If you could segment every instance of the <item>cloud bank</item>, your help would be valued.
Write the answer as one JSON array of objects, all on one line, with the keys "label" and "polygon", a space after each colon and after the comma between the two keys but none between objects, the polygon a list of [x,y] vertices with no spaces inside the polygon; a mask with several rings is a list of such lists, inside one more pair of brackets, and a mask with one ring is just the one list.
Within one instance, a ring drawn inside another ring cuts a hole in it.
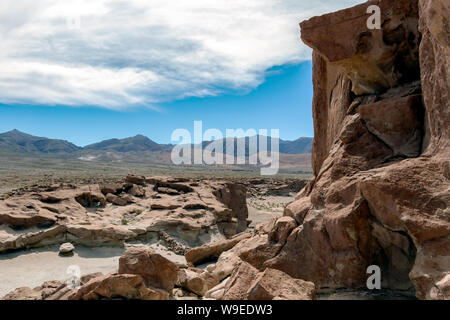
[{"label": "cloud bank", "polygon": [[211,96],[235,90],[243,91],[255,88],[264,81],[267,70],[274,66],[298,62],[309,59],[311,52],[300,40],[298,23],[312,16],[354,5],[364,1],[349,0],[145,0],[1,0],[0,8],[0,104],[15,104],[97,106],[113,109],[123,109],[139,106],[154,108],[160,103],[182,98]]}]

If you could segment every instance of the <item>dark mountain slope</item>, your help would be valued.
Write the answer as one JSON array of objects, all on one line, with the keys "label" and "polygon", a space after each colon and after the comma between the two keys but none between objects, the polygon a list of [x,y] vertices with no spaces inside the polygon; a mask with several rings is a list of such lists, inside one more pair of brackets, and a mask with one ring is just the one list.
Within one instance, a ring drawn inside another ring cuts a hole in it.
[{"label": "dark mountain slope", "polygon": [[19,153],[40,154],[38,153],[45,154],[73,153],[80,150],[81,148],[65,140],[51,139],[33,136],[16,130],[13,130],[0,135],[0,150]]},{"label": "dark mountain slope", "polygon": [[138,136],[122,139],[112,139],[89,145],[83,148],[86,150],[95,150],[125,152],[133,152],[156,151],[161,151],[167,149],[167,146],[161,145],[142,135],[136,135]]}]

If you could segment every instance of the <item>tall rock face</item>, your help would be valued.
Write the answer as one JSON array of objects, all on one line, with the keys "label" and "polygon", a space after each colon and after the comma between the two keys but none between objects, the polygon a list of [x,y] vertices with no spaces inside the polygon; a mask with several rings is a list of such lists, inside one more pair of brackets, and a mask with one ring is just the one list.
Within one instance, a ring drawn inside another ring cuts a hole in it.
[{"label": "tall rock face", "polygon": [[[271,226],[260,229],[260,234],[235,250],[238,257],[259,269],[271,268],[283,271],[293,277],[314,282],[317,288],[366,288],[367,266],[378,265],[382,272],[382,288],[403,291],[423,299],[450,299],[450,147],[449,83],[448,78],[450,53],[449,2],[445,0],[378,0],[306,21],[301,24],[302,38],[313,50],[313,78],[314,88],[313,111],[315,134],[313,149],[313,166],[315,178],[285,210],[285,216]],[[381,8],[381,30],[367,29],[367,7],[375,4]],[[285,227],[288,217],[290,228]],[[248,249],[252,242],[255,249]]]},{"label": "tall rock face", "polygon": [[420,0],[420,10],[419,29],[422,34],[422,40],[420,48],[421,79],[424,96],[424,100],[427,110],[425,121],[427,122],[424,149],[426,149],[425,154],[431,156],[442,156],[448,159],[450,130],[449,122],[450,118],[450,110],[448,106],[450,97],[450,80],[448,75],[450,67],[450,2],[443,0],[426,1]]},{"label": "tall rock face", "polygon": [[[418,6],[417,1],[405,0],[375,0],[355,7],[319,17],[315,17],[301,24],[303,41],[323,56],[332,64],[339,67],[352,81],[352,91],[358,95],[380,92],[403,83],[408,83],[413,78],[419,79],[420,73],[418,56],[420,37],[418,29]],[[367,24],[369,17],[367,10],[370,5],[376,5],[380,8],[381,18],[381,29],[369,30]]]}]

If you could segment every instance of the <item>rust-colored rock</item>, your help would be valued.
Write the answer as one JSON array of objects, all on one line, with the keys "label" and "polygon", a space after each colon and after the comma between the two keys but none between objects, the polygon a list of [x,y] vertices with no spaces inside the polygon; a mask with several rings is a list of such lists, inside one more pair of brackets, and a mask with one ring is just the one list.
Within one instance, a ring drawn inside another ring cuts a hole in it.
[{"label": "rust-colored rock", "polygon": [[219,257],[222,252],[229,250],[242,240],[250,237],[252,235],[249,233],[242,233],[230,239],[209,243],[199,247],[194,248],[188,251],[185,255],[187,262],[194,264],[198,264]]},{"label": "rust-colored rock", "polygon": [[394,151],[394,156],[416,157],[421,153],[423,132],[422,131],[422,121],[424,114],[422,102],[422,95],[411,95],[406,97],[386,100],[370,104],[362,105],[358,108],[358,112],[367,126],[368,130],[379,138]]},{"label": "rust-colored rock", "polygon": [[239,233],[245,230],[247,227],[248,209],[246,205],[246,196],[247,190],[244,185],[240,184],[227,183],[227,188],[223,188],[216,192],[216,195],[220,201],[229,207],[233,212],[233,217],[237,218],[238,222],[236,233]]},{"label": "rust-colored rock", "polygon": [[177,286],[181,287],[189,291],[194,293],[199,296],[205,296],[206,292],[214,287],[219,283],[208,271],[204,271],[199,269],[191,268],[179,269],[178,275]]},{"label": "rust-colored rock", "polygon": [[[310,19],[301,23],[303,41],[324,57],[334,66],[338,66],[352,81],[352,91],[358,95],[376,93],[419,78],[419,68],[418,53],[420,37],[417,26],[418,9],[417,1],[405,0],[392,1],[388,0],[374,0],[368,3]],[[367,12],[367,8],[372,4],[379,6],[381,14],[381,29],[368,30],[367,21],[370,16]]]},{"label": "rust-colored rock", "polygon": [[450,128],[449,124],[450,118],[450,110],[449,106],[450,96],[450,83],[449,79],[450,61],[450,35],[449,27],[450,5],[448,1],[442,0],[419,0],[419,10],[420,14],[419,25],[419,30],[422,35],[419,54],[421,70],[421,81],[426,109],[425,121],[426,133],[424,139],[424,154],[437,156],[441,154],[444,159],[449,159],[448,155],[450,151]]},{"label": "rust-colored rock", "polygon": [[313,283],[304,281],[300,279],[294,279],[282,271],[268,268],[263,272],[260,273],[253,282],[247,292],[247,300],[274,300],[272,299],[281,300],[311,300],[315,299],[315,287]]},{"label": "rust-colored rock", "polygon": [[281,271],[269,268],[262,272],[245,262],[241,262],[239,266],[233,273],[225,285],[222,300],[271,300],[275,299],[280,300],[311,300],[315,298],[315,287],[313,283],[304,281],[300,279],[294,279],[285,273]]},{"label": "rust-colored rock", "polygon": [[130,300],[167,300],[169,296],[168,292],[146,286],[141,276],[132,274],[107,274],[109,275],[102,276],[92,279],[80,288],[73,294],[69,298],[69,300],[88,300],[111,299],[116,299],[118,298]]},{"label": "rust-colored rock", "polygon": [[69,296],[75,292],[66,286],[66,284],[60,281],[45,281],[42,285],[32,289],[28,287],[24,287],[18,288],[4,296],[1,300],[67,300]]},{"label": "rust-colored rock", "polygon": [[[442,0],[403,0],[399,1],[375,0],[355,7],[302,22],[302,37],[313,49],[313,78],[314,88],[313,111],[315,131],[312,160],[315,178],[285,210],[285,218],[271,225],[267,235],[259,234],[238,244],[231,250],[222,254],[217,263],[215,273],[219,270],[224,274],[233,266],[240,265],[227,284],[230,298],[243,298],[246,284],[236,285],[237,280],[255,276],[258,272],[270,269],[281,270],[293,278],[311,281],[319,288],[365,288],[367,278],[367,266],[377,264],[382,269],[382,288],[401,291],[425,299],[449,299],[450,248],[448,241],[450,234],[450,142],[449,83],[448,79],[450,38],[448,28],[449,4]],[[380,5],[382,14],[382,30],[368,30],[366,8],[372,4]]]},{"label": "rust-colored rock", "polygon": [[247,293],[252,283],[258,274],[258,270],[246,262],[242,262],[235,270],[228,281],[225,287],[224,291],[223,300],[245,300],[247,296]]},{"label": "rust-colored rock", "polygon": [[269,233],[269,240],[274,242],[281,243],[285,243],[289,235],[292,231],[294,229],[298,226],[294,218],[288,216],[284,216],[276,221],[274,229]]},{"label": "rust-colored rock", "polygon": [[120,206],[124,206],[128,204],[128,203],[127,199],[115,195],[110,193],[109,192],[106,196],[106,200],[111,203]]},{"label": "rust-colored rock", "polygon": [[[140,177],[128,176],[128,182],[120,181],[113,183],[81,186],[61,185],[36,187],[26,191],[17,192],[7,199],[0,201],[0,252],[24,248],[39,247],[50,245],[59,245],[67,241],[88,246],[111,245],[123,245],[126,241],[157,237],[161,230],[175,240],[185,244],[187,248],[200,246],[212,238],[219,240],[233,237],[241,226],[247,226],[248,213],[246,203],[245,186],[223,181],[213,181],[195,182],[190,179],[177,179],[166,177]],[[165,188],[173,189],[176,194],[169,194],[158,191]]]},{"label": "rust-colored rock", "polygon": [[119,258],[119,268],[118,272],[121,274],[133,274],[140,275],[143,279],[146,285],[156,288],[162,289],[171,292],[178,278],[178,266],[169,260],[150,250],[142,248],[130,248]]}]

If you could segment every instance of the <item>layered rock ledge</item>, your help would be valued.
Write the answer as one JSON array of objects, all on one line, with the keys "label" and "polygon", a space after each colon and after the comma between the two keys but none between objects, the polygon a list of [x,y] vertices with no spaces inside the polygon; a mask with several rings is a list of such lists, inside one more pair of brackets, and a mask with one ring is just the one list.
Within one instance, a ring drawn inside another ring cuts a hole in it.
[{"label": "layered rock ledge", "polygon": [[162,177],[144,177],[128,176],[125,180],[116,183],[91,185],[79,187],[68,185],[61,185],[50,187],[37,187],[33,190],[16,195],[0,202],[0,252],[44,246],[69,242],[73,244],[88,246],[121,245],[129,241],[147,242],[153,239],[160,239],[175,252],[183,254],[191,248],[216,240],[224,240],[247,228],[246,187],[237,183],[214,181],[199,181]]}]

